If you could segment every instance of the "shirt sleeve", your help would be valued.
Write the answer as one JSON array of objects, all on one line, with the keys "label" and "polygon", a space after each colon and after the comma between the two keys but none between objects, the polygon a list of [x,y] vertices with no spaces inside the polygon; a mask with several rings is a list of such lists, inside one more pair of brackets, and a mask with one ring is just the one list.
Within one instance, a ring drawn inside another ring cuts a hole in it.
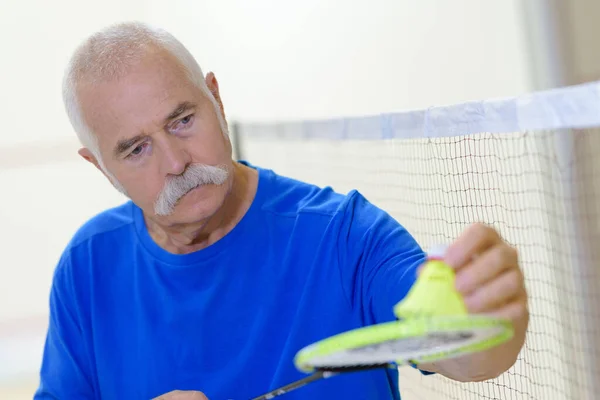
[{"label": "shirt sleeve", "polygon": [[40,373],[40,382],[33,400],[52,399],[91,399],[95,398],[89,367],[91,363],[86,355],[83,333],[75,295],[70,259],[67,255],[63,255],[55,271],[50,292],[49,307],[50,318],[44,347]]},{"label": "shirt sleeve", "polygon": [[344,286],[353,308],[360,312],[365,323],[370,324],[392,321],[396,319],[393,313],[393,306],[404,298],[415,281],[418,267],[425,261],[426,255],[415,239],[403,226],[387,213],[366,200],[359,192],[353,192],[349,197],[342,217],[338,240],[341,275]]},{"label": "shirt sleeve", "polygon": [[[352,307],[361,314],[363,322],[367,325],[392,321],[396,319],[392,308],[404,298],[416,280],[418,267],[426,261],[426,255],[413,236],[399,223],[387,213],[366,200],[360,193],[354,192],[349,196],[349,200],[341,221],[338,241],[340,266],[343,284]],[[423,375],[433,375],[431,372],[420,370]],[[418,366],[410,364],[417,370]]]}]

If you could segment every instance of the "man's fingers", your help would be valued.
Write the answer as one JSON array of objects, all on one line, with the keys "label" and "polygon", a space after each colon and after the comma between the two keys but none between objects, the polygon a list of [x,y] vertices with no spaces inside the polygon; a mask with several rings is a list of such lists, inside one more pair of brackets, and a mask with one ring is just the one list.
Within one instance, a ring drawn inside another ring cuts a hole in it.
[{"label": "man's fingers", "polygon": [[488,313],[490,316],[509,320],[514,323],[517,323],[521,321],[527,321],[528,317],[527,302],[526,296],[519,296],[512,301],[493,311]]},{"label": "man's fingers", "polygon": [[448,264],[457,269],[461,268],[468,263],[481,252],[501,241],[499,234],[492,228],[487,225],[478,223],[470,226],[449,246],[446,253],[445,260]]},{"label": "man's fingers", "polygon": [[465,297],[465,303],[469,312],[475,313],[492,312],[498,309],[501,309],[504,304],[512,302],[515,299],[522,298],[524,293],[524,281],[519,269],[512,269],[507,271],[489,283],[480,287],[472,293]]},{"label": "man's fingers", "polygon": [[170,392],[169,392],[162,395],[153,399],[154,400],[209,400],[202,392],[196,391],[187,391],[175,390]]},{"label": "man's fingers", "polygon": [[486,284],[506,271],[513,268],[518,269],[518,255],[515,249],[505,244],[501,244],[493,247],[457,271],[456,282],[456,289],[464,295],[468,295],[478,288]]}]

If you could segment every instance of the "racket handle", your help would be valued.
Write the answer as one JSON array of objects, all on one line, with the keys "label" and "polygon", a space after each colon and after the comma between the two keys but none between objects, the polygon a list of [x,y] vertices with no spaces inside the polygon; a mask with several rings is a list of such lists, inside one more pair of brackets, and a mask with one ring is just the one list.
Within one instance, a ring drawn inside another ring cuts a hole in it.
[{"label": "racket handle", "polygon": [[268,400],[273,398],[287,393],[291,391],[299,388],[313,382],[321,379],[325,379],[338,374],[339,373],[328,371],[317,371],[311,375],[279,388],[258,397],[254,398],[250,400]]}]

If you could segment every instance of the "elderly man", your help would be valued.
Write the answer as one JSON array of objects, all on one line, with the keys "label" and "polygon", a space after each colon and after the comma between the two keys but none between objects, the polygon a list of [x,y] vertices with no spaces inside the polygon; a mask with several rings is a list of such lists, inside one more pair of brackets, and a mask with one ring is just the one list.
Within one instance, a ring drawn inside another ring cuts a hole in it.
[{"label": "elderly man", "polygon": [[[87,39],[74,53],[65,76],[63,95],[68,115],[82,144],[79,154],[98,168],[131,201],[95,215],[76,232],[59,261],[53,279],[50,298],[50,318],[36,399],[121,399],[176,398],[247,399],[301,377],[291,361],[297,351],[308,344],[340,332],[393,319],[392,307],[408,292],[425,257],[420,247],[401,225],[354,190],[346,195],[284,177],[251,163],[232,160],[232,150],[217,81],[212,72],[204,76],[190,52],[169,33],[137,23],[125,23],[106,28]],[[462,382],[494,378],[512,366],[523,344],[528,321],[527,298],[516,254],[492,228],[474,224],[450,245],[446,259],[457,270],[457,285],[472,313],[486,312],[511,319],[517,332],[511,341],[488,352],[420,367],[425,372],[438,373]],[[286,395],[290,399],[399,399],[397,370],[373,370],[322,381]]]}]

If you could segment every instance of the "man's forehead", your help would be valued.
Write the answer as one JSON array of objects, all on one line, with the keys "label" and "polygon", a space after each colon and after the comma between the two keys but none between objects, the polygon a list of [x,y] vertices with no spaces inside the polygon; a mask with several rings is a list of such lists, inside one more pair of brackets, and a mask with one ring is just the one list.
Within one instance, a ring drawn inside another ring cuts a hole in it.
[{"label": "man's forehead", "polygon": [[154,127],[184,103],[193,103],[199,101],[197,92],[190,83],[176,73],[172,74],[160,73],[160,68],[157,73],[152,74],[153,70],[134,72],[117,80],[113,80],[92,84],[83,84],[80,91],[82,95],[80,101],[86,119],[91,129],[102,136],[117,137],[128,137],[138,133],[142,130]]}]

